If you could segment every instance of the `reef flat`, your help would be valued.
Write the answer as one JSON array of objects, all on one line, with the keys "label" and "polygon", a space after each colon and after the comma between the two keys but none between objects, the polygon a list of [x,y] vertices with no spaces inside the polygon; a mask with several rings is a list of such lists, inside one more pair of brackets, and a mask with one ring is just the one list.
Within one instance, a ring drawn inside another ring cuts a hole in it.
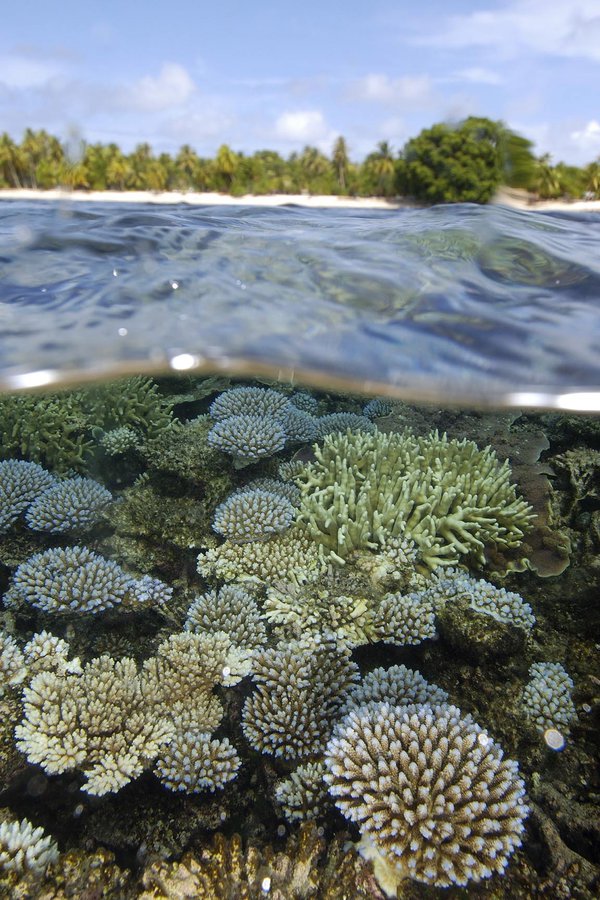
[{"label": "reef flat", "polygon": [[556,414],[466,412],[315,391],[283,383],[192,377],[155,380],[141,376],[71,392],[0,396],[0,708],[0,890],[9,897],[232,898],[595,897],[600,879],[598,767],[599,685],[600,424],[594,419]]}]

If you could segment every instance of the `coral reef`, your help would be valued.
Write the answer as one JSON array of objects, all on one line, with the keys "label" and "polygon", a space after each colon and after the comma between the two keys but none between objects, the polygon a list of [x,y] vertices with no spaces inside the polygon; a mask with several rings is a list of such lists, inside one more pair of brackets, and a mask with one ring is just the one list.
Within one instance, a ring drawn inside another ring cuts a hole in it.
[{"label": "coral reef", "polygon": [[524,785],[514,761],[504,759],[501,749],[472,719],[453,706],[393,706],[383,703],[371,703],[350,712],[337,726],[325,752],[326,781],[339,809],[361,828],[364,852],[374,860],[376,874],[380,883],[393,889],[406,876],[437,886],[464,885],[504,870],[513,851],[520,845],[528,808],[524,802]]},{"label": "coral reef", "polygon": [[449,440],[435,433],[425,438],[414,437],[410,432],[385,434],[376,430],[372,433],[359,432],[326,436],[322,447],[314,445],[315,460],[297,478],[303,492],[299,519],[305,523],[310,535],[328,550],[332,559],[342,564],[354,550],[376,550],[391,537],[410,538],[417,547],[422,565],[432,570],[441,565],[452,565],[465,558],[484,566],[486,545],[509,550],[517,549],[530,526],[531,512],[525,501],[517,497],[507,462],[501,466],[489,446],[481,452],[473,442]]},{"label": "coral reef", "polygon": [[235,542],[258,541],[265,540],[272,535],[286,531],[291,525],[295,516],[295,509],[291,502],[280,494],[259,487],[234,493],[218,506],[214,513],[213,530]]},{"label": "coral reef", "polygon": [[295,584],[301,584],[306,581],[316,579],[328,568],[320,547],[298,528],[292,527],[282,535],[263,542],[257,541],[240,544],[228,541],[215,548],[211,548],[198,556],[198,572],[210,580],[214,578],[225,581],[248,581],[256,583],[271,582],[281,580]]},{"label": "coral reef", "polygon": [[313,823],[305,823],[298,832],[290,837],[283,849],[276,851],[271,846],[261,847],[252,841],[245,849],[239,834],[230,839],[216,833],[211,844],[199,852],[186,854],[180,862],[156,862],[147,867],[142,878],[144,889],[138,900],[192,900],[200,897],[204,900],[223,900],[237,898],[260,900],[267,896],[275,900],[306,900],[311,897],[318,897],[322,900],[347,900],[351,897],[379,900],[380,895],[366,866],[353,849],[346,848],[343,837],[333,839],[328,846]]},{"label": "coral reef", "polygon": [[55,842],[39,827],[34,827],[26,818],[21,821],[3,821],[0,825],[0,869],[20,873],[31,872],[42,875],[49,865],[58,859],[58,848]]},{"label": "coral reef", "polygon": [[245,737],[256,750],[289,760],[302,759],[318,754],[323,750],[335,718],[343,706],[350,688],[357,678],[358,668],[350,659],[350,652],[336,646],[334,642],[324,640],[319,643],[311,641],[290,641],[275,648],[258,651],[254,654],[252,676],[258,687],[246,701],[242,715],[242,725]]},{"label": "coral reef", "polygon": [[548,729],[553,729],[567,735],[570,727],[577,719],[576,709],[572,699],[574,688],[574,682],[560,663],[539,662],[532,665],[529,670],[530,679],[524,688],[521,702],[524,714],[538,730],[544,732]]},{"label": "coral reef", "polygon": [[169,600],[172,592],[170,587],[147,576],[137,580],[128,575],[115,562],[105,559],[87,547],[75,546],[68,548],[54,548],[35,555],[18,567],[14,573],[11,586],[4,598],[5,605],[17,607],[24,603],[51,613],[95,613],[118,607],[132,611],[151,606],[161,606]]},{"label": "coral reef", "polygon": [[184,626],[185,630],[195,633],[213,634],[219,631],[227,634],[235,645],[249,649],[255,649],[264,645],[267,638],[266,628],[258,605],[253,596],[240,585],[231,584],[222,586],[218,591],[210,591],[194,599],[188,610]]},{"label": "coral reef", "polygon": [[319,761],[299,765],[288,778],[283,779],[278,782],[275,789],[275,799],[281,808],[286,819],[291,823],[302,822],[322,816],[329,806],[327,790],[324,780],[325,767],[323,762]]},{"label": "coral reef", "polygon": [[89,530],[98,523],[108,504],[112,502],[112,495],[105,487],[91,479],[78,476],[60,481],[51,486],[33,500],[26,513],[25,518],[28,526],[34,530],[55,533]]},{"label": "coral reef", "polygon": [[286,434],[280,420],[271,416],[260,416],[253,414],[241,414],[219,420],[209,432],[208,439],[210,446],[229,454],[237,460],[248,462],[254,462],[275,454],[285,446]]},{"label": "coral reef", "polygon": [[365,416],[349,412],[337,412],[324,415],[316,420],[316,437],[321,440],[328,435],[339,433],[354,432],[367,432],[371,433],[375,432],[376,428],[369,418]]},{"label": "coral reef", "polygon": [[54,483],[54,479],[52,475],[35,462],[29,462],[21,460],[6,460],[0,462],[0,533],[7,530],[34,500]]}]

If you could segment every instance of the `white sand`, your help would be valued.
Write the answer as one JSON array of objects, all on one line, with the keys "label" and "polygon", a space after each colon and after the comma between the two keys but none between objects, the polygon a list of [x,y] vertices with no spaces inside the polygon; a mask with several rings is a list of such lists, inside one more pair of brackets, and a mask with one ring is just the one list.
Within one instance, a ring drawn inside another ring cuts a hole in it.
[{"label": "white sand", "polygon": [[[274,207],[292,204],[304,207],[315,208],[395,209],[419,206],[402,198],[387,199],[375,197],[363,198],[354,198],[339,196],[298,194],[294,195],[277,194],[273,195],[246,195],[239,197],[218,193],[127,191],[90,191],[7,189],[0,191],[0,199],[99,202],[167,204],[208,205],[233,205]],[[559,200],[539,201],[524,191],[502,188],[491,202],[522,210],[547,211],[600,212],[600,200],[588,201],[563,201]]]},{"label": "white sand", "polygon": [[87,191],[10,189],[0,191],[0,199],[69,201],[135,203],[206,205],[237,205],[270,207],[294,204],[305,207],[326,208],[368,208],[391,209],[414,205],[407,202],[391,201],[381,198],[356,198],[322,195],[247,195],[239,197],[218,193],[129,191]]}]

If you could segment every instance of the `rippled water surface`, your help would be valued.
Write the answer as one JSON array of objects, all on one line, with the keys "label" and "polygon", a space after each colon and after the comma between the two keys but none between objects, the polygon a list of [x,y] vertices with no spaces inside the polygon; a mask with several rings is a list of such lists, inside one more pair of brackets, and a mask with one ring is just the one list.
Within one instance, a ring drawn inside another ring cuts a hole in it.
[{"label": "rippled water surface", "polygon": [[572,390],[600,389],[598,302],[600,295],[600,215],[593,213],[563,215],[464,205],[418,210],[312,210],[297,208],[199,207],[158,207],[136,204],[64,204],[6,201],[0,205],[0,382],[8,389],[45,379],[51,381],[141,368],[157,371],[165,367],[294,373],[309,380],[394,393],[405,398],[519,403],[512,393],[530,391],[550,399]]}]

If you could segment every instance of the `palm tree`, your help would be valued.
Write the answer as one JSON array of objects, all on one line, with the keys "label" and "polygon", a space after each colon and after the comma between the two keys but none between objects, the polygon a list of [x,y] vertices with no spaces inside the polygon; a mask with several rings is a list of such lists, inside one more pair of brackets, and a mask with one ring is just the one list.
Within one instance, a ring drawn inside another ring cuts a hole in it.
[{"label": "palm tree", "polygon": [[201,164],[199,158],[190,145],[184,143],[181,147],[174,161],[174,175],[175,183],[180,190],[184,190],[197,189],[199,179]]},{"label": "palm tree", "polygon": [[364,164],[368,176],[368,180],[374,183],[374,187],[377,194],[384,196],[392,196],[395,192],[395,183],[396,164],[392,148],[388,141],[380,141],[377,145],[376,150],[367,157]]},{"label": "palm tree", "polygon": [[226,190],[230,193],[238,165],[238,155],[226,144],[222,144],[218,149],[215,161],[215,173],[221,184],[224,184]]},{"label": "palm tree", "polygon": [[22,188],[22,183],[20,174],[23,168],[23,160],[19,149],[13,140],[7,133],[3,133],[0,137],[0,179],[4,185],[13,188]]},{"label": "palm tree", "polygon": [[551,162],[551,155],[547,153],[539,157],[536,161],[536,170],[533,183],[536,193],[542,198],[547,199],[557,197],[561,194],[561,185],[555,168]]},{"label": "palm tree", "polygon": [[345,192],[347,188],[347,183],[349,163],[346,141],[342,136],[339,136],[334,143],[332,154],[332,162],[341,194]]}]

